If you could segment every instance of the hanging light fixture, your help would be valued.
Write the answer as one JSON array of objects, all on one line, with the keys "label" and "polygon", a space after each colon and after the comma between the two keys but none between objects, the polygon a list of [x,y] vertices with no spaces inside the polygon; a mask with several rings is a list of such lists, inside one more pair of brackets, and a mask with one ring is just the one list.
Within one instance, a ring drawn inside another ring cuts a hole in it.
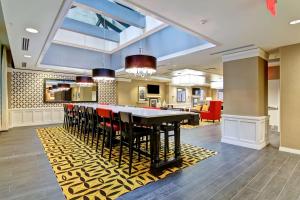
[{"label": "hanging light fixture", "polygon": [[62,83],[58,83],[57,87],[58,85],[58,91],[68,91],[70,88],[70,84]]},{"label": "hanging light fixture", "polygon": [[115,80],[115,71],[110,69],[102,68],[96,68],[92,70],[93,80],[96,81],[110,81]]},{"label": "hanging light fixture", "polygon": [[58,85],[53,85],[52,88],[52,90],[51,90],[53,93],[58,92]]},{"label": "hanging light fixture", "polygon": [[[110,81],[115,80],[115,71],[110,69],[104,68],[96,68],[92,70],[92,76],[93,80],[98,82],[101,81]],[[106,20],[104,20],[103,29],[104,27],[104,38],[106,38],[106,23],[105,25]],[[106,64],[105,60],[105,56],[103,52],[103,66],[107,65]],[[106,43],[104,43],[104,49],[106,49]]]},{"label": "hanging light fixture", "polygon": [[205,84],[206,78],[202,76],[190,74],[184,74],[186,75],[175,76],[177,77],[172,77],[172,84],[176,85],[185,86],[191,86],[200,85],[198,86]]},{"label": "hanging light fixture", "polygon": [[86,76],[76,76],[76,84],[80,85],[82,87],[89,87],[93,86],[94,83],[92,77]]},{"label": "hanging light fixture", "polygon": [[146,77],[144,76],[149,76],[156,72],[156,58],[152,56],[148,55],[138,54],[140,55],[135,55],[127,56],[125,59],[125,71],[128,73],[133,74],[137,76]]}]

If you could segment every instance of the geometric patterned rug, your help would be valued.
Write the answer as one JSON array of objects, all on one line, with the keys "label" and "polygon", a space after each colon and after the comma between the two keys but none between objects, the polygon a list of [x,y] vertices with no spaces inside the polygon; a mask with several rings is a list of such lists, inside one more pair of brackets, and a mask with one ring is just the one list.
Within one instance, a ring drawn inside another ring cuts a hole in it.
[{"label": "geometric patterned rug", "polygon": [[[42,143],[58,182],[67,200],[75,200],[79,199],[86,200],[115,199],[122,195],[149,183],[157,181],[166,177],[170,174],[187,167],[195,164],[203,160],[216,154],[216,152],[186,144],[181,144],[181,154],[183,159],[183,163],[181,167],[174,167],[164,170],[160,176],[154,176],[149,172],[150,160],[142,155],[140,163],[137,158],[137,154],[134,154],[131,177],[128,173],[128,148],[123,148],[123,158],[121,167],[118,169],[118,158],[119,146],[113,147],[112,159],[108,163],[108,154],[107,149],[102,158],[100,153],[95,151],[95,145],[93,149],[61,127],[50,127],[48,128],[40,128],[36,130]],[[169,147],[172,147],[171,142]]]}]

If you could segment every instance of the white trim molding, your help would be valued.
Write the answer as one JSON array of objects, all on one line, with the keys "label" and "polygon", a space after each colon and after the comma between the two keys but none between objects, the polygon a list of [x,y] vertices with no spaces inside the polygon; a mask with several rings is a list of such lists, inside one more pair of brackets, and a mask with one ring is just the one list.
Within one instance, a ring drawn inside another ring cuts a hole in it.
[{"label": "white trim molding", "polygon": [[63,118],[64,112],[62,107],[52,107],[48,108],[33,108],[13,109],[9,109],[9,128],[26,126],[41,125],[50,124],[63,123]]},{"label": "white trim molding", "polygon": [[234,53],[225,55],[222,56],[222,61],[225,62],[236,60],[238,60],[253,57],[260,57],[265,60],[268,60],[268,54],[261,49],[259,48],[254,48],[256,49],[252,49],[244,51]]},{"label": "white trim molding", "polygon": [[281,151],[295,154],[299,154],[300,156],[300,150],[299,149],[295,149],[286,147],[280,146],[279,151]]},{"label": "white trim molding", "polygon": [[269,119],[268,116],[247,116],[231,115],[223,114],[221,119],[223,119],[221,124],[222,130],[222,137],[221,142],[249,148],[259,150],[265,147],[269,143],[268,130],[268,123]]}]

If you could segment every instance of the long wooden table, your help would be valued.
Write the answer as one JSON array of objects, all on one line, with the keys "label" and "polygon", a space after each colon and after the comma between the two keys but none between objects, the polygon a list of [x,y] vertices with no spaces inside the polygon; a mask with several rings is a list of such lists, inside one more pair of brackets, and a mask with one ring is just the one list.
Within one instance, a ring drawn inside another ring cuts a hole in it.
[{"label": "long wooden table", "polygon": [[[87,107],[109,109],[115,113],[124,112],[131,112],[135,122],[144,125],[153,127],[153,130],[151,136],[151,148],[153,151],[152,153],[153,157],[151,161],[151,171],[156,174],[159,174],[163,169],[172,165],[181,165],[182,161],[181,155],[180,140],[180,122],[184,120],[188,120],[196,118],[196,120],[200,118],[197,113],[179,111],[150,109],[131,107],[119,106],[111,105],[89,104],[80,104]],[[170,159],[166,161],[160,159],[160,126],[165,123],[170,123],[174,124],[174,139],[175,147],[174,158]]]}]

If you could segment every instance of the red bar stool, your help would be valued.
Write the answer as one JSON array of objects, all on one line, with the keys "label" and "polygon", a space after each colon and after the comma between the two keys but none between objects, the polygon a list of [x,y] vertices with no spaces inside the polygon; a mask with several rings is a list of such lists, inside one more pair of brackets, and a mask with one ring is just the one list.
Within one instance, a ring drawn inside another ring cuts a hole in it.
[{"label": "red bar stool", "polygon": [[[113,133],[120,130],[119,124],[113,120],[113,114],[112,110],[106,109],[97,108],[96,111],[98,118],[98,131],[101,129],[103,134],[102,141],[102,147],[101,154],[103,157],[105,142],[106,137],[108,139],[109,153],[109,161],[111,160],[112,148]],[[97,151],[100,132],[98,132],[98,135],[96,151]]]}]

